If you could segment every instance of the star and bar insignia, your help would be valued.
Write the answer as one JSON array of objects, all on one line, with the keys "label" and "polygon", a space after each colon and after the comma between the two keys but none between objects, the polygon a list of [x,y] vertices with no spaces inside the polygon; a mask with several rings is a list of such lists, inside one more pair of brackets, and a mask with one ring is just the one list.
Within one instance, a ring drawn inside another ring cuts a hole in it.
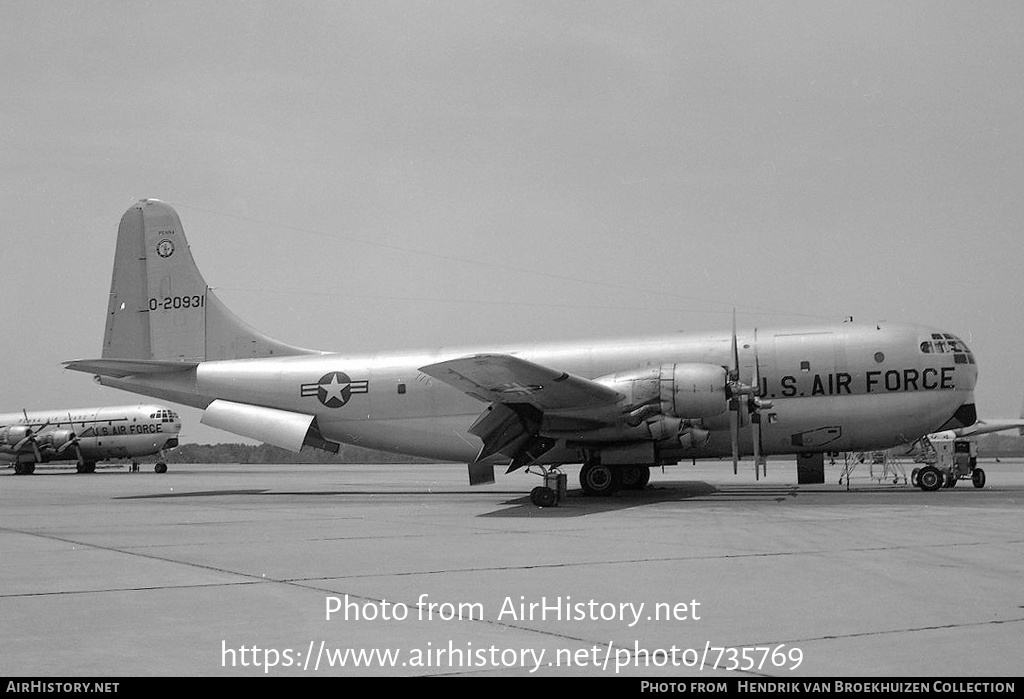
[{"label": "star and bar insignia", "polygon": [[348,375],[342,372],[329,372],[321,377],[318,382],[301,384],[301,396],[306,397],[316,396],[322,404],[329,408],[338,408],[344,406],[349,400],[352,394],[361,393],[368,393],[368,380],[352,381]]}]

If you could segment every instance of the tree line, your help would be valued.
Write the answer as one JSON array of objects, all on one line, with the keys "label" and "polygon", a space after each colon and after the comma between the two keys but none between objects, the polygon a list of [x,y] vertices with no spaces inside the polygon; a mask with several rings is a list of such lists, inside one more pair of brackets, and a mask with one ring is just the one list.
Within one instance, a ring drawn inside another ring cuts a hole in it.
[{"label": "tree line", "polygon": [[437,463],[433,460],[379,451],[351,445],[341,445],[337,454],[307,447],[298,453],[267,444],[251,445],[236,443],[215,444],[184,444],[166,451],[164,460],[168,463],[269,464],[329,464],[336,463],[359,464],[394,463]]}]

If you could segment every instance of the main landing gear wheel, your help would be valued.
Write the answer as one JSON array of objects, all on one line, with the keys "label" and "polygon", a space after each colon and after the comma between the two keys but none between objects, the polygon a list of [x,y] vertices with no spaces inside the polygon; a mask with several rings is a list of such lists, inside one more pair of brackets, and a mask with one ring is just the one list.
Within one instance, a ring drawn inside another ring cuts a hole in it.
[{"label": "main landing gear wheel", "polygon": [[620,469],[600,464],[585,464],[580,471],[580,485],[586,495],[595,496],[610,496],[622,487],[622,474]]},{"label": "main landing gear wheel", "polygon": [[918,478],[919,487],[925,491],[934,491],[938,490],[942,487],[944,480],[943,474],[939,470],[932,466],[926,466],[919,471]]},{"label": "main landing gear wheel", "polygon": [[166,463],[162,462],[157,462],[154,467],[154,471],[159,474],[166,473],[168,468]]},{"label": "main landing gear wheel", "polygon": [[82,462],[77,465],[76,469],[78,473],[94,473],[96,469],[96,462]]},{"label": "main landing gear wheel", "polygon": [[34,473],[35,467],[35,463],[30,463],[16,462],[14,468],[16,475],[30,475]]},{"label": "main landing gear wheel", "polygon": [[972,482],[975,488],[983,488],[986,482],[986,478],[984,470],[980,468],[974,468],[972,475]]},{"label": "main landing gear wheel", "polygon": [[622,489],[641,490],[649,483],[650,477],[650,468],[645,465],[629,465],[621,468]]},{"label": "main landing gear wheel", "polygon": [[537,486],[531,491],[530,498],[532,503],[539,507],[551,507],[555,505],[557,500],[557,495],[554,490],[545,486]]}]

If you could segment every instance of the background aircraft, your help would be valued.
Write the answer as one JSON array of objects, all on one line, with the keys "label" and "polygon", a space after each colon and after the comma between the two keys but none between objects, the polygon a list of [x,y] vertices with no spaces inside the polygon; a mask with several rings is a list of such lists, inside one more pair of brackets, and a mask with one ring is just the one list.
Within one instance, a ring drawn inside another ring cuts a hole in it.
[{"label": "background aircraft", "polygon": [[[16,475],[33,474],[36,464],[54,461],[77,461],[78,473],[93,473],[98,461],[115,458],[137,458],[159,453],[166,449],[177,446],[181,423],[176,412],[160,405],[134,405],[128,406],[80,408],[1,414],[0,419],[0,457],[14,462]],[[160,460],[154,465],[157,473],[167,472],[167,464]]]},{"label": "background aircraft", "polygon": [[101,384],[205,409],[202,423],[297,451],[304,445],[335,451],[340,442],[470,464],[470,482],[493,481],[493,465],[548,467],[581,462],[580,482],[585,493],[601,495],[646,484],[650,467],[693,458],[732,456],[734,468],[740,455],[797,454],[800,482],[824,482],[824,452],[886,449],[940,430],[964,427],[976,423],[973,389],[978,375],[973,354],[957,336],[914,325],[848,323],[797,329],[723,333],[716,336],[683,334],[577,343],[530,344],[503,348],[446,349],[354,356],[302,349],[264,336],[237,318],[208,287],[193,260],[178,214],[164,202],[144,199],[126,211],[120,223],[101,359],[66,361],[67,368],[97,374]]},{"label": "background aircraft", "polygon": [[916,462],[928,464],[919,469],[913,468],[910,478],[911,484],[925,490],[936,490],[940,487],[952,488],[961,479],[971,479],[976,488],[983,488],[986,482],[986,475],[983,469],[977,466],[978,445],[977,436],[1015,429],[1020,436],[1024,436],[1024,408],[1022,408],[1022,417],[1013,419],[982,419],[969,426],[928,434],[911,444],[891,451],[898,457],[911,457]]},{"label": "background aircraft", "polygon": [[975,439],[980,436],[1004,431],[1017,430],[1019,436],[1024,436],[1024,403],[1022,403],[1020,418],[995,418],[979,419],[970,425],[924,435],[911,443],[897,446],[891,450],[894,455],[901,457],[919,457],[928,451],[928,441],[936,439]]}]

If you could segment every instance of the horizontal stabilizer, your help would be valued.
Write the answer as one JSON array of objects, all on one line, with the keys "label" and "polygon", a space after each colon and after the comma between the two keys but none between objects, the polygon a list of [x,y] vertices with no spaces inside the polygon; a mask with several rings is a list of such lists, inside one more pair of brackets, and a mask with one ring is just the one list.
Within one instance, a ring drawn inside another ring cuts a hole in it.
[{"label": "horizontal stabilizer", "polygon": [[420,371],[483,401],[501,403],[526,403],[543,410],[584,409],[613,405],[623,397],[620,393],[599,383],[509,355],[501,354],[479,354],[421,367]]},{"label": "horizontal stabilizer", "polygon": [[186,361],[127,359],[92,359],[90,360],[73,360],[62,363],[65,368],[114,378],[120,378],[132,375],[173,373],[192,369],[197,366],[198,362]]}]

